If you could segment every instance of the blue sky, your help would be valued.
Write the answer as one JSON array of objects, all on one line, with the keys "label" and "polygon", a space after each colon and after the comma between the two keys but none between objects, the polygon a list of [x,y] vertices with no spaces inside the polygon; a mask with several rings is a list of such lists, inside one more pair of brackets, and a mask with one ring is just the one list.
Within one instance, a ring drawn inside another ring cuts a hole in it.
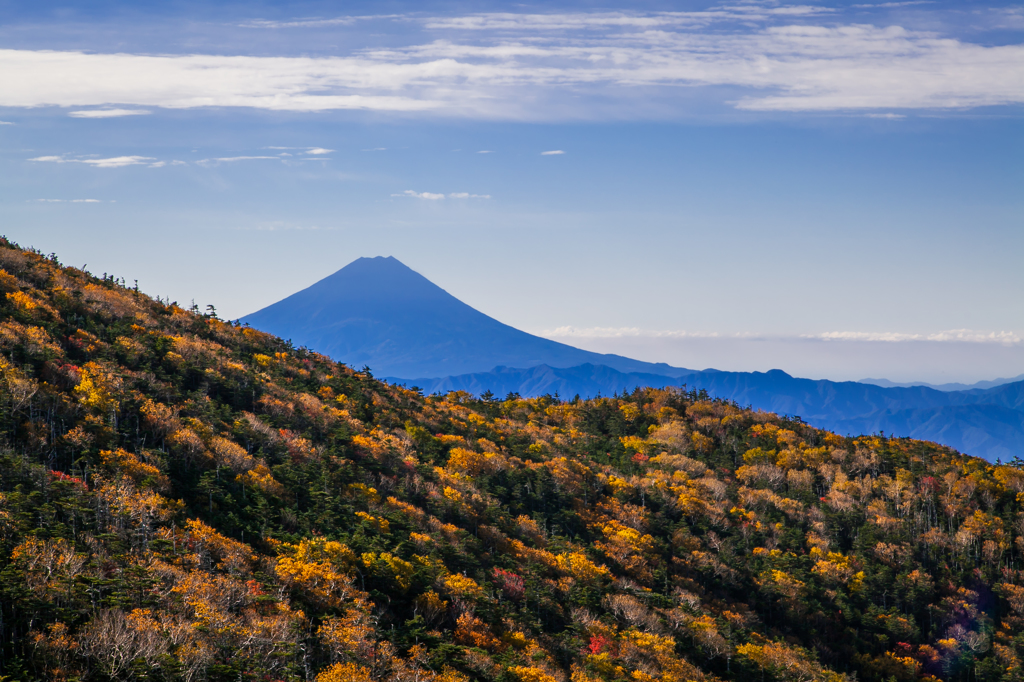
[{"label": "blue sky", "polygon": [[472,305],[510,324],[586,347],[698,368],[783,369],[799,375],[847,379],[882,375],[894,380],[969,381],[1024,373],[1024,126],[1024,9],[1018,4],[970,2],[825,3],[543,3],[240,3],[235,5],[90,3],[0,4],[0,217],[5,235],[98,273],[114,272],[154,294],[216,306],[223,316],[241,316],[302,288],[362,255],[393,255]]}]

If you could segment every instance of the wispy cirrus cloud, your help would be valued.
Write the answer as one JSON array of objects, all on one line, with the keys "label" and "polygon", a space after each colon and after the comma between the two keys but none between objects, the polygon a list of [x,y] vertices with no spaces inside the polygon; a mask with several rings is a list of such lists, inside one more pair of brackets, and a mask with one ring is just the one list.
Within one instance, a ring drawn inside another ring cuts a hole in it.
[{"label": "wispy cirrus cloud", "polygon": [[[832,111],[955,110],[986,106],[1024,104],[1024,44],[978,44],[946,35],[896,26],[846,22],[831,8],[809,5],[775,5],[753,2],[689,12],[486,13],[434,18],[398,17],[399,21],[418,23],[431,38],[408,45],[392,39],[383,47],[372,47],[328,57],[106,54],[71,51],[0,50],[0,107],[99,107],[81,110],[83,117],[102,117],[104,112],[139,112],[142,108],[244,107],[285,111],[365,110],[488,118],[533,119],[670,116],[683,110],[704,89],[727,88],[722,104],[748,111]],[[249,23],[254,28],[299,28],[357,21],[359,17]]]},{"label": "wispy cirrus cloud", "polygon": [[229,163],[242,161],[259,160],[271,160],[280,161],[284,160],[280,156],[258,155],[241,155],[243,156],[223,157],[201,159],[195,163],[199,165],[204,166],[210,166],[222,163]]},{"label": "wispy cirrus cloud", "polygon": [[104,203],[103,200],[93,199],[36,199],[35,203],[83,203],[87,204]]},{"label": "wispy cirrus cloud", "polygon": [[443,200],[445,198],[445,194],[441,193],[423,192],[417,192],[413,190],[407,190],[401,193],[395,193],[390,196],[395,197],[408,197],[431,201]]},{"label": "wispy cirrus cloud", "polygon": [[704,11],[640,13],[623,11],[579,13],[483,13],[457,17],[435,17],[424,20],[425,27],[431,29],[452,29],[470,31],[590,31],[614,29],[638,30],[647,31],[661,29],[703,27],[713,23],[764,20],[781,16],[793,17],[826,15],[836,12],[833,8],[812,5],[768,6],[762,3],[713,8]]},{"label": "wispy cirrus cloud", "polygon": [[110,118],[143,115],[147,115],[151,113],[150,111],[141,109],[95,109],[93,110],[82,110],[69,112],[69,116],[75,118],[97,119],[102,118]]},{"label": "wispy cirrus cloud", "polygon": [[77,163],[89,165],[98,168],[117,168],[129,166],[144,165],[151,165],[156,160],[152,157],[136,156],[123,156],[104,158],[69,158],[62,156],[49,155],[32,158],[27,160],[37,162],[68,163]]},{"label": "wispy cirrus cloud", "polygon": [[422,192],[417,192],[413,190],[407,190],[401,193],[395,193],[390,196],[395,197],[408,197],[431,201],[438,201],[446,198],[455,199],[490,199],[492,195],[480,194],[475,194],[463,192],[458,192],[446,194],[442,193]]},{"label": "wispy cirrus cloud", "polygon": [[[336,151],[337,150],[319,147],[283,146],[267,146],[262,149],[277,150],[289,150],[311,155],[325,155]],[[281,154],[284,155],[292,155],[290,154]],[[265,157],[257,157],[261,159]]]},{"label": "wispy cirrus cloud", "polygon": [[560,155],[564,155],[566,152],[563,150],[552,150],[548,151],[544,151],[539,154],[545,156]]},{"label": "wispy cirrus cloud", "polygon": [[401,15],[366,15],[364,16],[344,16],[329,18],[311,18],[287,20],[248,20],[237,25],[243,28],[266,29],[311,28],[326,28],[353,25],[361,21],[365,21],[394,18],[401,18]]},{"label": "wispy cirrus cloud", "polygon": [[906,0],[908,1],[895,2],[891,2],[856,4],[852,5],[853,8],[862,9],[885,9],[905,7],[910,6],[934,4],[934,0]]},{"label": "wispy cirrus cloud", "polygon": [[1024,29],[1024,7],[1016,6],[1017,7],[1000,8],[992,27],[999,29]]}]

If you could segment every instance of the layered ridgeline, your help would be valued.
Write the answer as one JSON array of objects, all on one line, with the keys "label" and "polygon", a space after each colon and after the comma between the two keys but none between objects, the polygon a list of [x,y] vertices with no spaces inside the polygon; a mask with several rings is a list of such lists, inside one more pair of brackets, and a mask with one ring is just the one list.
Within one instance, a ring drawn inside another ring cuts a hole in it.
[{"label": "layered ridgeline", "polygon": [[1024,382],[1018,381],[986,389],[942,391],[922,386],[885,388],[860,382],[840,382],[795,378],[778,369],[765,372],[732,372],[709,370],[672,377],[648,373],[620,372],[606,366],[588,364],[576,367],[558,368],[546,365],[525,369],[500,367],[488,372],[431,379],[390,379],[396,383],[418,387],[428,393],[463,390],[479,395],[489,391],[500,396],[511,392],[526,396],[556,394],[560,396],[614,394],[639,387],[684,386],[708,391],[712,395],[756,408],[804,418],[810,424],[845,434],[882,432],[935,441],[994,462],[1024,455]]},{"label": "layered ridgeline", "polygon": [[588,397],[611,395],[639,387],[688,386],[758,409],[799,416],[815,426],[846,434],[882,432],[935,441],[994,462],[1024,455],[1024,380],[983,390],[948,390],[956,387],[882,387],[868,383],[799,379],[778,370],[766,372],[724,372],[712,369],[696,371],[589,352],[519,331],[471,308],[393,258],[362,258],[306,289],[241,320],[354,367],[370,366],[378,377],[429,393],[463,390],[479,395],[514,393],[528,398],[551,394]]},{"label": "layered ridgeline", "polygon": [[274,337],[162,302],[2,242],[0,257],[0,677],[17,680],[225,680],[596,682],[715,680],[1018,680],[1024,672],[1024,473],[917,440],[847,437],[680,389],[646,389],[615,397],[559,403],[549,398],[481,400],[464,393],[428,397],[386,384]]}]

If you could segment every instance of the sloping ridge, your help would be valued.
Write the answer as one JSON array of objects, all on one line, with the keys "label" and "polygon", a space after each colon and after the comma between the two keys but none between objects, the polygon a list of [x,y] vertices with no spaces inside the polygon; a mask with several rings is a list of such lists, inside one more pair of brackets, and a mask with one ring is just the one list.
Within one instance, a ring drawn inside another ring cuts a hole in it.
[{"label": "sloping ridge", "polygon": [[570,367],[588,363],[605,365],[624,372],[642,372],[674,377],[689,372],[663,363],[647,363],[619,356],[590,352],[523,332],[489,317],[464,303],[392,257],[361,258],[307,288],[243,318],[241,322],[292,341],[357,368],[368,365],[377,376],[445,376],[487,371],[497,366],[532,367],[545,364],[554,367]]},{"label": "sloping ridge", "polygon": [[586,398],[602,395],[609,396],[640,387],[662,388],[681,384],[684,379],[652,373],[621,372],[607,366],[588,364],[568,368],[557,368],[546,365],[524,368],[496,367],[492,372],[467,374],[437,378],[410,379],[385,377],[387,382],[419,387],[426,394],[464,391],[480,396],[488,391],[500,397],[512,393],[527,397],[557,394],[561,397],[569,399],[576,395]]},{"label": "sloping ridge", "polygon": [[939,391],[925,386],[885,388],[870,384],[795,378],[780,370],[753,372],[701,371],[675,377],[643,373],[624,373],[602,366],[587,364],[569,368],[542,366],[525,369],[497,368],[491,372],[434,378],[387,380],[421,388],[427,393],[462,390],[479,395],[489,391],[500,397],[513,392],[528,397],[556,393],[565,398],[610,395],[644,386],[659,387],[674,385],[706,390],[711,395],[770,412],[799,416],[813,426],[847,434],[882,432],[934,441],[992,461],[1024,455],[1024,381],[1001,385],[994,388],[963,391]]}]

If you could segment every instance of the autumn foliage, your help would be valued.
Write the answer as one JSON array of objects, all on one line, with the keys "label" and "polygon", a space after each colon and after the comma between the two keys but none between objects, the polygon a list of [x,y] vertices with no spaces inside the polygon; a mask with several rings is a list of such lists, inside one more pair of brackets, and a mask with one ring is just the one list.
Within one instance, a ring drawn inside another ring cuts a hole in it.
[{"label": "autumn foliage", "polygon": [[841,437],[774,414],[755,412],[684,389],[645,390],[593,400],[479,398],[462,392],[424,397],[257,331],[145,296],[112,278],[99,278],[2,241],[0,252],[0,680],[214,680],[626,682],[712,680],[1024,680],[1024,472],[1017,466],[987,463],[929,443],[877,436]]}]

